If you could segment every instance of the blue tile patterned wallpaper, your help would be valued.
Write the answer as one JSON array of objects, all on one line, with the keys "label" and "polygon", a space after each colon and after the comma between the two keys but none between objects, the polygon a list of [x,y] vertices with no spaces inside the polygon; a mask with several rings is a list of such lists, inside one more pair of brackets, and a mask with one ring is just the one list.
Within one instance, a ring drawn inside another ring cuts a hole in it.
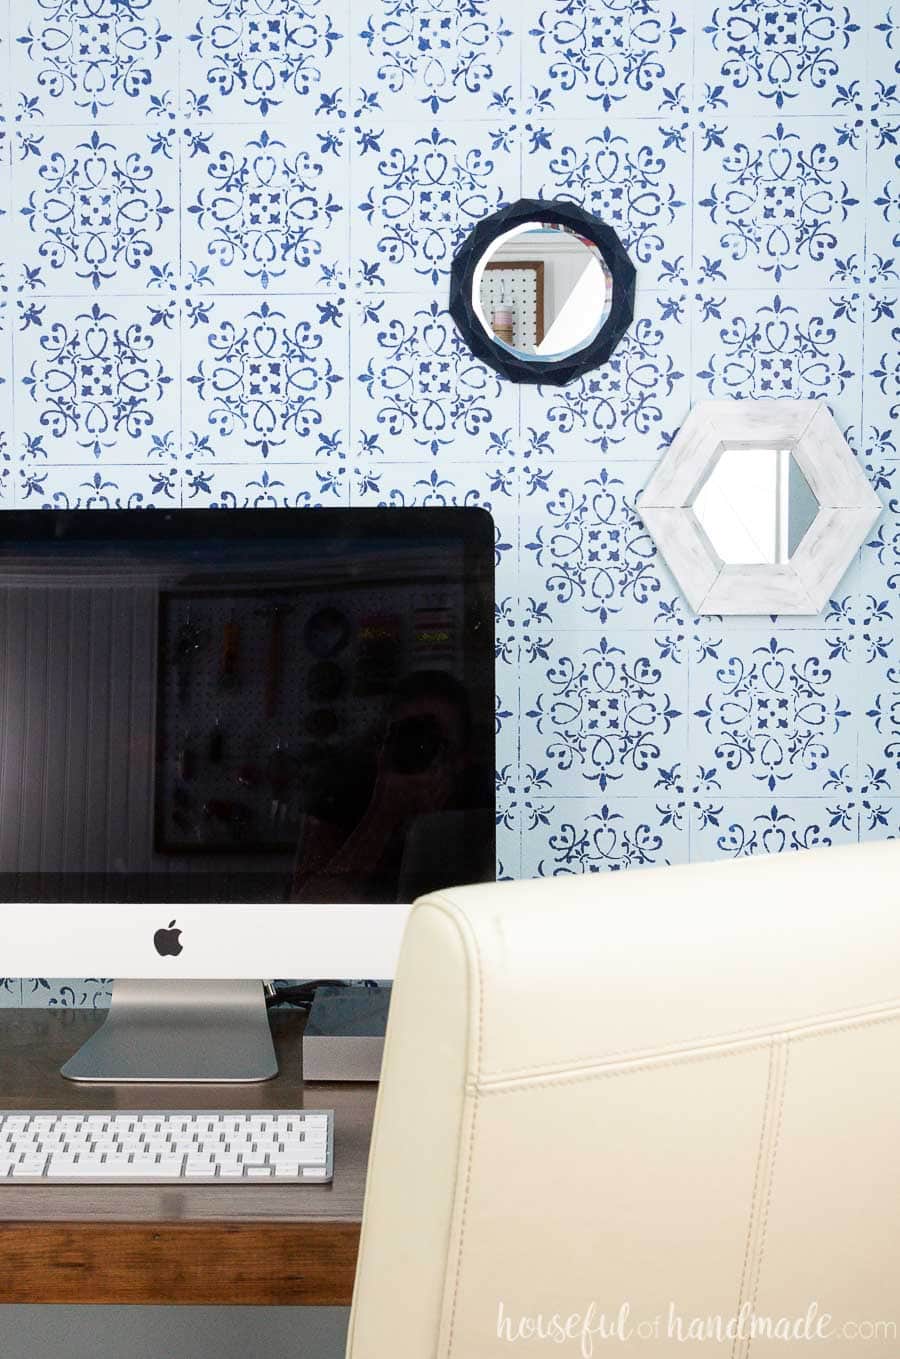
[{"label": "blue tile patterned wallpaper", "polygon": [[[504,875],[556,874],[744,854],[895,835],[900,831],[900,444],[895,430],[900,394],[900,13],[884,0],[272,0],[27,0],[5,6],[2,183],[3,280],[0,486],[4,506],[481,504],[496,517],[499,854]],[[822,618],[692,619],[634,510],[642,484],[694,400],[723,395],[825,397],[888,508]],[[445,311],[449,263],[458,240],[481,217],[522,194],[574,199],[616,226],[638,267],[637,321],[610,364],[565,389],[507,386],[460,347]],[[9,981],[4,1003],[98,1003],[107,983]]]}]

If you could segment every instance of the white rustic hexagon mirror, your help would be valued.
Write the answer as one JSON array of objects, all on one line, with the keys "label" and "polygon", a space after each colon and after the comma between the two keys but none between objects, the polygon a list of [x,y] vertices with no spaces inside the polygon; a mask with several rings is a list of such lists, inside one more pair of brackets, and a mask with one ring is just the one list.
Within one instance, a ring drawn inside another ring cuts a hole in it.
[{"label": "white rustic hexagon mirror", "polygon": [[639,501],[639,512],[696,615],[815,614],[821,612],[883,508],[823,401],[728,401],[702,401],[692,410],[657,467]]}]

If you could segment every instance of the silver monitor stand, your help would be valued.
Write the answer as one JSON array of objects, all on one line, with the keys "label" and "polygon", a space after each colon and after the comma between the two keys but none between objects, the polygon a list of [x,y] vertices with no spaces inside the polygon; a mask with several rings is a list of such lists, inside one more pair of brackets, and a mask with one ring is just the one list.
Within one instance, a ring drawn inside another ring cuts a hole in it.
[{"label": "silver monitor stand", "polygon": [[249,1083],[273,1078],[278,1070],[265,1002],[264,986],[258,981],[124,980],[115,982],[110,1009],[103,1024],[62,1067],[62,1076],[74,1081],[99,1082]]}]

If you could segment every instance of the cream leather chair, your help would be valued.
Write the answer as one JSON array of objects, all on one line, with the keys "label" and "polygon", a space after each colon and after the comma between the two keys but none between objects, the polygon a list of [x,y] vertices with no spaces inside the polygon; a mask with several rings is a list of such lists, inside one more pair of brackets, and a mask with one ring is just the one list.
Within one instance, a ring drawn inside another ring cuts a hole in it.
[{"label": "cream leather chair", "polygon": [[[412,911],[396,980],[379,1098],[348,1350],[349,1359],[488,1359],[519,1354],[684,1354],[698,1348],[676,1338],[707,1317],[726,1338],[698,1351],[738,1359],[828,1353],[815,1329],[842,1328],[831,1354],[896,1359],[900,1342],[900,844],[890,843],[704,865],[465,888],[423,898]],[[629,1343],[599,1338],[602,1315]],[[805,1327],[806,1338],[781,1339],[785,1325]]]}]

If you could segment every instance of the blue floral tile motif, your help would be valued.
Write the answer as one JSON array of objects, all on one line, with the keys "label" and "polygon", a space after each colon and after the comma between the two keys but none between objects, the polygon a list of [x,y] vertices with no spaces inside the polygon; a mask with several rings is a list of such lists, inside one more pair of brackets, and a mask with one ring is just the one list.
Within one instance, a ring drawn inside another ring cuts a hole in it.
[{"label": "blue floral tile motif", "polygon": [[749,796],[781,791],[808,796],[846,792],[855,786],[856,762],[855,698],[857,683],[856,645],[852,634],[837,635],[799,630],[795,632],[737,634],[727,639],[707,636],[699,640],[699,654],[691,673],[692,758],[725,796]]},{"label": "blue floral tile motif", "polygon": [[205,465],[191,465],[184,471],[182,501],[185,507],[234,509],[239,508],[312,508],[322,506],[340,507],[348,502],[348,481],[346,468],[340,464],[280,464],[269,467],[258,464],[209,463]]},{"label": "blue floral tile motif", "polygon": [[505,667],[511,669],[518,666],[520,653],[517,636],[517,600],[515,594],[503,594],[498,591],[494,606],[495,626],[495,640],[494,645],[495,667]]},{"label": "blue floral tile motif", "polygon": [[524,836],[529,837],[539,828],[547,825],[553,808],[549,800],[551,782],[547,767],[539,769],[527,762],[519,767],[517,759],[503,759],[507,751],[501,748],[497,766],[496,787],[498,806],[498,827],[501,823],[509,829],[519,829]]},{"label": "blue floral tile motif", "polygon": [[453,456],[452,449],[462,446],[470,451],[472,439],[484,443],[491,426],[502,430],[516,423],[517,405],[515,388],[473,357],[461,340],[449,315],[437,302],[424,302],[422,298],[378,295],[357,300],[352,345],[354,380],[351,398],[351,423],[369,460],[383,458],[388,450],[392,459]]},{"label": "blue floral tile motif", "polygon": [[181,504],[181,477],[177,467],[163,462],[157,467],[145,468],[128,465],[119,467],[106,465],[100,471],[93,466],[64,466],[48,470],[36,462],[30,462],[19,469],[16,506],[25,509],[47,508],[58,509],[106,509],[175,508]]},{"label": "blue floral tile motif", "polygon": [[840,637],[844,631],[857,638],[856,648],[864,663],[871,659],[873,646],[879,646],[881,635],[892,628],[894,615],[897,610],[896,602],[889,594],[882,569],[867,576],[864,562],[866,547],[853,564],[820,618],[808,621],[810,628],[825,625],[830,643],[829,651],[844,644]]},{"label": "blue floral tile motif", "polygon": [[870,216],[867,237],[867,279],[872,285],[890,288],[900,284],[900,119],[872,120],[869,147],[869,183],[873,210]]},{"label": "blue floral tile motif", "polygon": [[583,627],[592,622],[620,627],[686,626],[690,615],[635,506],[636,497],[656,464],[611,462],[585,480],[582,466],[557,464],[537,476],[527,473],[519,512],[524,541],[521,568],[522,597],[541,602],[543,624],[552,628]]},{"label": "blue floral tile motif", "polygon": [[63,122],[108,119],[113,110],[117,116],[143,117],[150,105],[153,92],[176,85],[178,57],[170,22],[177,19],[177,6],[152,0],[37,0],[31,5],[12,10],[13,83],[18,117]]},{"label": "blue floral tile motif", "polygon": [[374,0],[367,8],[360,3],[352,16],[355,28],[358,13],[367,15],[354,35],[354,87],[360,89],[360,103],[368,111],[379,111],[384,118],[421,118],[424,112],[434,116],[464,103],[474,116],[508,116],[514,113],[518,86],[518,47],[510,20],[516,18],[519,6],[515,0],[503,7],[494,0]]},{"label": "blue floral tile motif", "polygon": [[523,805],[523,788],[518,775],[517,738],[513,730],[518,714],[517,697],[514,678],[511,694],[504,693],[502,679],[498,677],[498,704],[510,715],[505,724],[505,729],[497,734],[495,789],[496,804],[495,827],[497,846],[498,878],[517,878],[521,876]]},{"label": "blue floral tile motif", "polygon": [[458,124],[441,122],[440,126],[390,125],[383,132],[356,128],[351,165],[351,193],[353,208],[351,247],[358,285],[366,288],[417,289],[433,297],[438,288],[444,301],[453,253],[477,222],[519,196],[518,140],[512,125],[494,131],[486,124]]},{"label": "blue floral tile motif", "polygon": [[75,979],[22,978],[21,986],[21,1005],[26,1008],[72,1008],[105,1009],[110,1005],[113,983],[111,979],[93,978]]},{"label": "blue floral tile motif", "polygon": [[[416,464],[406,459],[397,463],[380,463],[354,467],[351,488],[351,502],[359,505],[447,507],[457,505],[491,510],[496,522],[506,511],[510,529],[515,534],[517,501],[515,468],[509,467],[492,472],[469,464],[457,465],[444,461],[439,470],[432,462]],[[505,541],[498,549],[501,556],[513,546]]]},{"label": "blue floral tile motif", "polygon": [[154,321],[154,310],[141,299],[128,298],[106,302],[55,299],[52,315],[48,315],[46,302],[20,302],[18,347],[20,380],[16,411],[16,445],[21,458],[44,466],[104,459],[112,463],[143,461],[158,455],[158,440],[178,426],[170,328],[174,319],[174,303],[163,309],[164,321]]},{"label": "blue floral tile motif", "polygon": [[858,431],[861,416],[862,304],[858,295],[834,293],[716,294],[711,291],[698,296],[695,306],[694,353],[695,364],[694,399],[705,397],[827,399],[841,429]]},{"label": "blue floral tile motif", "polygon": [[716,804],[714,800],[694,809],[692,827],[692,852],[696,859],[736,858],[756,854],[773,854],[854,842],[858,839],[859,821],[859,805],[851,799],[836,797],[832,800],[824,799],[779,797],[777,801],[749,798],[739,798]]},{"label": "blue floral tile motif", "polygon": [[845,4],[840,0],[717,0],[699,0],[697,57],[698,73],[710,72],[701,106],[752,110],[768,105],[794,113],[826,113],[838,108],[861,109],[864,92],[866,28],[856,3]]},{"label": "blue floral tile motif", "polygon": [[[5,117],[2,93],[0,93],[0,229],[6,230],[10,225],[9,221],[11,204],[11,160],[10,137],[4,125]],[[0,295],[8,291],[9,275],[7,262],[4,260],[0,262]]]},{"label": "blue floral tile motif", "polygon": [[495,587],[498,598],[515,589],[518,554],[518,485],[515,467],[511,466],[488,468],[469,464],[455,465],[444,459],[438,469],[432,462],[416,464],[408,460],[393,463],[380,461],[354,467],[350,482],[350,504],[361,506],[383,506],[397,508],[424,506],[435,508],[458,506],[484,509],[493,516],[495,537]]},{"label": "blue floral tile motif", "polygon": [[863,125],[830,125],[820,120],[779,119],[772,123],[757,118],[704,125],[705,153],[698,157],[697,184],[696,246],[702,284],[714,260],[730,288],[789,279],[793,285],[820,287],[826,282],[851,283],[861,276],[866,192]]},{"label": "blue floral tile motif", "polygon": [[280,117],[294,114],[345,117],[347,5],[335,0],[179,0],[187,41],[181,45],[184,110],[189,114],[211,115],[217,118],[242,118],[248,111],[265,118],[274,112]]},{"label": "blue floral tile motif", "polygon": [[866,641],[864,663],[862,668],[860,706],[866,717],[860,732],[861,793],[871,802],[883,796],[900,795],[900,657],[894,624],[872,630]]},{"label": "blue floral tile motif", "polygon": [[219,298],[204,305],[202,322],[187,327],[194,360],[183,388],[184,445],[187,460],[245,462],[252,459],[303,462],[346,446],[346,403],[343,397],[346,368],[343,304],[336,308],[313,297],[281,296],[270,298]]},{"label": "blue floral tile motif", "polygon": [[[14,457],[13,411],[13,384],[11,371],[7,368],[6,373],[0,366],[0,506],[11,508],[14,503],[15,488],[11,473]],[[1,301],[0,306],[0,353],[7,364],[11,353],[11,338],[9,332],[9,318],[6,301]]]},{"label": "blue floral tile motif", "polygon": [[653,787],[664,762],[683,763],[687,752],[687,667],[671,654],[663,661],[662,639],[652,633],[587,634],[583,633],[555,633],[532,642],[532,658],[522,676],[523,731],[522,756],[537,766],[551,768],[554,791],[562,796],[601,793],[617,797],[647,794]]},{"label": "blue floral tile motif", "polygon": [[524,131],[528,153],[524,167],[524,189],[531,196],[572,201],[588,209],[614,227],[637,267],[639,287],[666,279],[663,256],[690,255],[691,135],[688,124],[678,119],[665,126],[650,120],[632,120],[617,117],[614,124],[605,125],[592,121],[529,124]]},{"label": "blue floral tile motif", "polygon": [[608,113],[626,102],[630,113],[649,113],[683,107],[689,98],[691,74],[691,36],[682,16],[685,8],[653,0],[529,0],[523,7],[528,17],[524,62],[524,80],[531,91],[525,112],[570,111],[570,117],[598,111]]},{"label": "blue floral tile motif", "polygon": [[900,87],[896,78],[900,71],[900,60],[895,60],[896,53],[900,50],[900,20],[895,7],[886,0],[882,0],[882,4],[876,11],[876,20],[871,38],[872,46],[870,57],[871,76],[870,80],[871,110],[875,113],[896,113],[900,107]]},{"label": "blue floral tile motif", "polygon": [[860,807],[860,836],[867,841],[878,841],[900,838],[900,799],[888,797],[874,796],[862,800]]},{"label": "blue floral tile motif", "polygon": [[517,788],[514,779],[514,771],[511,765],[498,762],[496,777],[496,821],[495,826],[498,878],[521,878],[522,840],[519,809],[516,797]]},{"label": "blue floral tile motif", "polygon": [[529,387],[521,390],[523,425],[530,431],[536,453],[545,458],[552,454],[561,457],[586,456],[592,460],[600,456],[643,459],[662,452],[684,419],[690,406],[688,360],[687,307],[682,297],[639,293],[634,324],[615,350],[609,362],[565,387]]},{"label": "blue floral tile motif", "polygon": [[17,132],[13,173],[13,209],[18,225],[11,242],[16,262],[15,280],[21,290],[131,292],[145,289],[152,281],[154,264],[178,256],[177,181],[170,164],[152,155],[151,139],[143,130],[119,127],[111,130],[53,129],[52,136],[46,132]]},{"label": "blue floral tile motif", "polygon": [[496,829],[496,876],[498,881],[507,881],[519,879],[522,875],[521,870],[521,838],[517,831],[501,826]]},{"label": "blue floral tile motif", "polygon": [[651,798],[619,798],[609,799],[559,798],[543,808],[538,825],[523,840],[523,876],[528,877],[555,877],[590,872],[611,871],[684,862],[689,858],[687,829],[681,818],[673,819],[665,807],[661,807]]},{"label": "blue floral tile motif", "polygon": [[[864,327],[865,341],[865,365],[863,396],[866,442],[874,464],[884,459],[894,460],[900,457],[897,428],[900,412],[900,293],[890,292],[867,297],[865,301]],[[890,485],[889,490],[896,494],[897,488]]]},{"label": "blue floral tile motif", "polygon": [[203,283],[208,287],[256,292],[260,287],[291,291],[325,291],[334,296],[342,284],[344,246],[341,233],[346,230],[344,142],[341,137],[299,139],[293,128],[272,126],[260,129],[234,128],[187,132],[186,145],[203,149],[189,155],[183,171],[187,207],[184,222],[183,250],[189,259],[208,263]]},{"label": "blue floral tile motif", "polygon": [[880,605],[877,621],[885,627],[900,616],[900,530],[900,502],[895,485],[899,468],[895,464],[882,469],[882,493],[888,496],[887,507],[862,550],[859,575],[860,589]]}]

